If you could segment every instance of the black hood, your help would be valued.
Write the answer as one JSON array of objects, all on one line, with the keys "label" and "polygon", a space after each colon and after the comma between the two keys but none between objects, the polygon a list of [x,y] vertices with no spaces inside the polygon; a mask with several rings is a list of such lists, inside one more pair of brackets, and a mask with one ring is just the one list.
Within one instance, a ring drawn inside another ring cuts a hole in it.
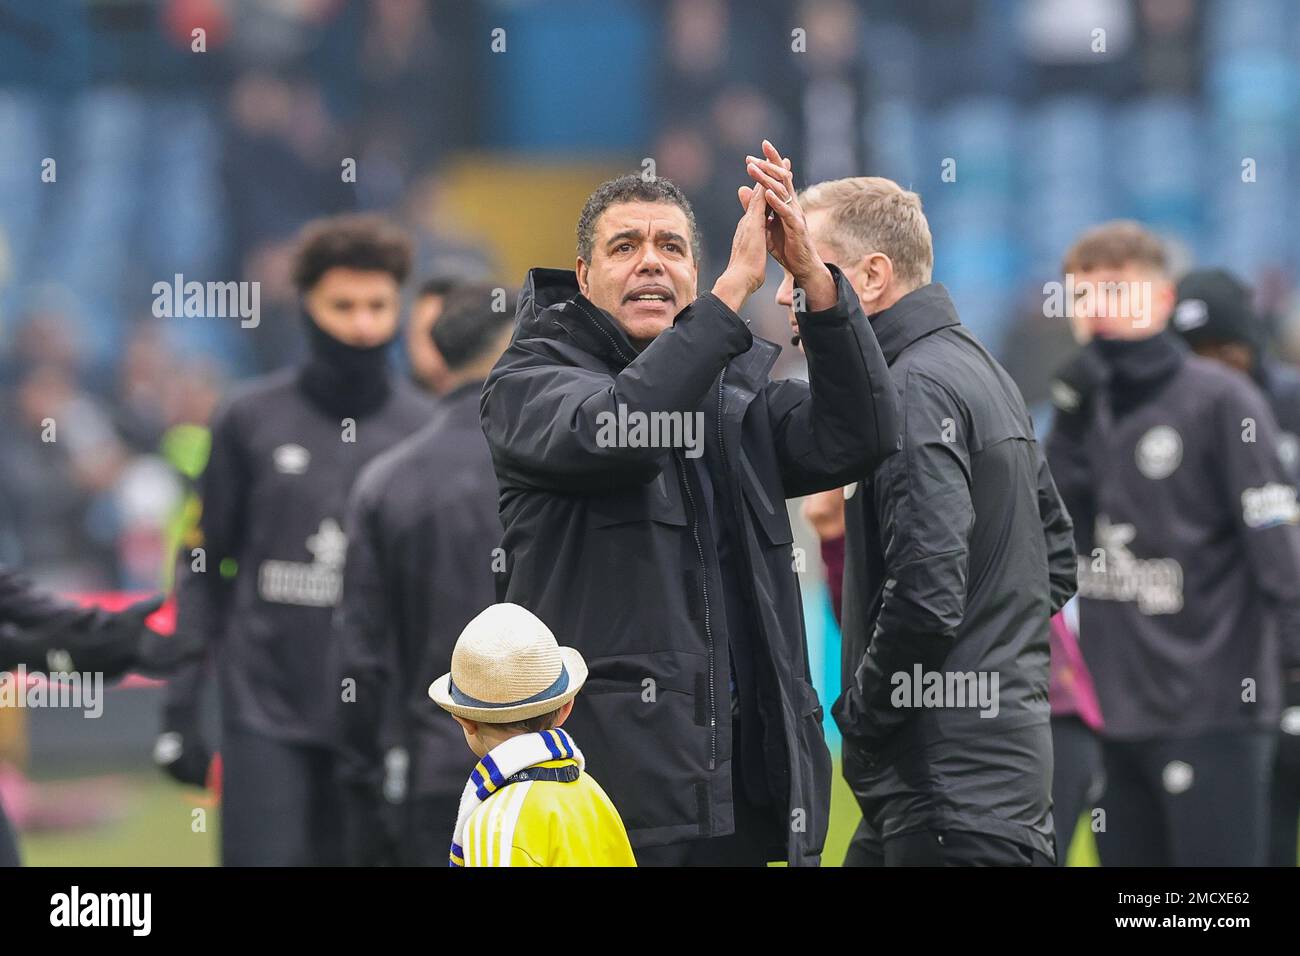
[{"label": "black hood", "polygon": [[639,351],[613,316],[596,306],[581,293],[573,270],[537,268],[529,270],[518,299],[516,328],[513,341],[523,338],[568,339],[585,352],[605,358],[614,366],[621,368],[635,358]]}]

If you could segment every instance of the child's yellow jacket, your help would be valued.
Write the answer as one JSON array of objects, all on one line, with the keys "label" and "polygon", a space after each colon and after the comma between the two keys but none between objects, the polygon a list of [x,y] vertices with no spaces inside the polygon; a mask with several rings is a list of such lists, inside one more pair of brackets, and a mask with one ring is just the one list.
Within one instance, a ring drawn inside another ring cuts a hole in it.
[{"label": "child's yellow jacket", "polygon": [[[583,771],[572,781],[538,779],[511,783],[496,791],[474,810],[465,826],[464,847],[464,866],[636,866],[635,859],[618,811],[595,780]],[[574,759],[561,759],[535,764],[540,768],[578,767]]]}]

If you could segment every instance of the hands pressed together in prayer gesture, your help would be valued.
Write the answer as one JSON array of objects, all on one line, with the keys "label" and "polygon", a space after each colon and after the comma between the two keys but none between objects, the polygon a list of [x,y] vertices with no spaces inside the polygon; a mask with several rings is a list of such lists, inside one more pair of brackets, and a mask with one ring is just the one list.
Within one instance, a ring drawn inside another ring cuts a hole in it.
[{"label": "hands pressed together in prayer gesture", "polygon": [[773,144],[764,139],[762,146],[764,157],[746,156],[746,170],[756,185],[739,187],[738,198],[744,210],[733,240],[731,259],[712,291],[734,311],[738,311],[746,299],[763,284],[766,267],[765,253],[770,254],[794,279],[797,286],[804,291],[806,311],[817,311],[832,307],[838,297],[834,279],[817,250],[810,234],[805,215],[798,202],[790,160],[782,156]]}]

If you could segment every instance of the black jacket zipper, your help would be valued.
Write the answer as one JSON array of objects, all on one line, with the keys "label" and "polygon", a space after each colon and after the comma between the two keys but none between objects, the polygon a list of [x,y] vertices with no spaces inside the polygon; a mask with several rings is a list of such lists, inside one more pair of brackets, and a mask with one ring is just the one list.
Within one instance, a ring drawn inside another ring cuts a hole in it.
[{"label": "black jacket zipper", "polygon": [[[708,570],[699,533],[698,511],[685,468],[678,454],[676,450],[672,454],[679,481],[686,493],[691,510],[691,530],[700,564],[704,622],[707,646],[709,698],[710,736],[710,753],[708,769],[715,770],[717,763],[717,715],[715,681],[716,665],[715,648],[711,625],[711,614],[707,581]],[[617,355],[627,364],[631,361],[622,350],[617,341],[591,313],[579,303],[574,302],[610,343]],[[719,412],[721,408],[722,398],[720,377],[719,392]],[[721,427],[719,423],[719,436],[721,439]]]},{"label": "black jacket zipper", "polygon": [[673,460],[678,472],[679,480],[686,493],[691,511],[691,530],[700,564],[704,622],[707,646],[710,731],[710,754],[708,770],[716,770],[717,758],[717,716],[715,682],[716,667],[714,642],[711,626],[711,614],[707,581],[708,571],[699,531],[698,510],[685,468],[676,451],[673,451]]}]

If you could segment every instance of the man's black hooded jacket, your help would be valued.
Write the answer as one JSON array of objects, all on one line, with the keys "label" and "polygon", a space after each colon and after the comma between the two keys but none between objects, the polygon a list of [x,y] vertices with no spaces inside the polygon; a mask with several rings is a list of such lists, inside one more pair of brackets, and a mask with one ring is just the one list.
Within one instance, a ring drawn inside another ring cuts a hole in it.
[{"label": "man's black hooded jacket", "polygon": [[[844,772],[874,830],[885,840],[917,829],[962,830],[997,836],[1052,856],[1050,801],[1052,757],[1049,717],[1049,620],[1076,591],[1072,529],[1015,383],[961,323],[945,287],[932,283],[913,291],[872,318],[903,409],[902,450],[847,496],[842,695],[832,710],[844,736]],[[948,697],[923,692],[942,674]]]},{"label": "man's black hooded jacket", "polygon": [[[768,378],[779,348],[752,335],[744,322],[711,293],[699,296],[640,354],[614,320],[579,293],[573,272],[533,269],[522,292],[514,340],[485,383],[481,414],[497,472],[509,573],[504,598],[536,612],[563,643],[581,650],[591,672],[568,723],[594,777],[607,790],[625,822],[634,847],[665,845],[734,832],[727,607],[747,606],[754,631],[746,643],[771,682],[759,685],[757,706],[770,785],[782,794],[772,838],[794,865],[817,864],[824,840],[829,807],[830,762],[821,727],[822,711],[810,679],[801,606],[785,499],[845,484],[864,475],[896,447],[897,413],[883,357],[851,287],[835,269],[839,300],[833,308],[799,317],[811,382]],[[625,413],[699,413],[714,422],[710,502],[730,512],[730,546],[745,594],[728,602],[699,464],[681,449],[601,442],[601,423]]]}]

